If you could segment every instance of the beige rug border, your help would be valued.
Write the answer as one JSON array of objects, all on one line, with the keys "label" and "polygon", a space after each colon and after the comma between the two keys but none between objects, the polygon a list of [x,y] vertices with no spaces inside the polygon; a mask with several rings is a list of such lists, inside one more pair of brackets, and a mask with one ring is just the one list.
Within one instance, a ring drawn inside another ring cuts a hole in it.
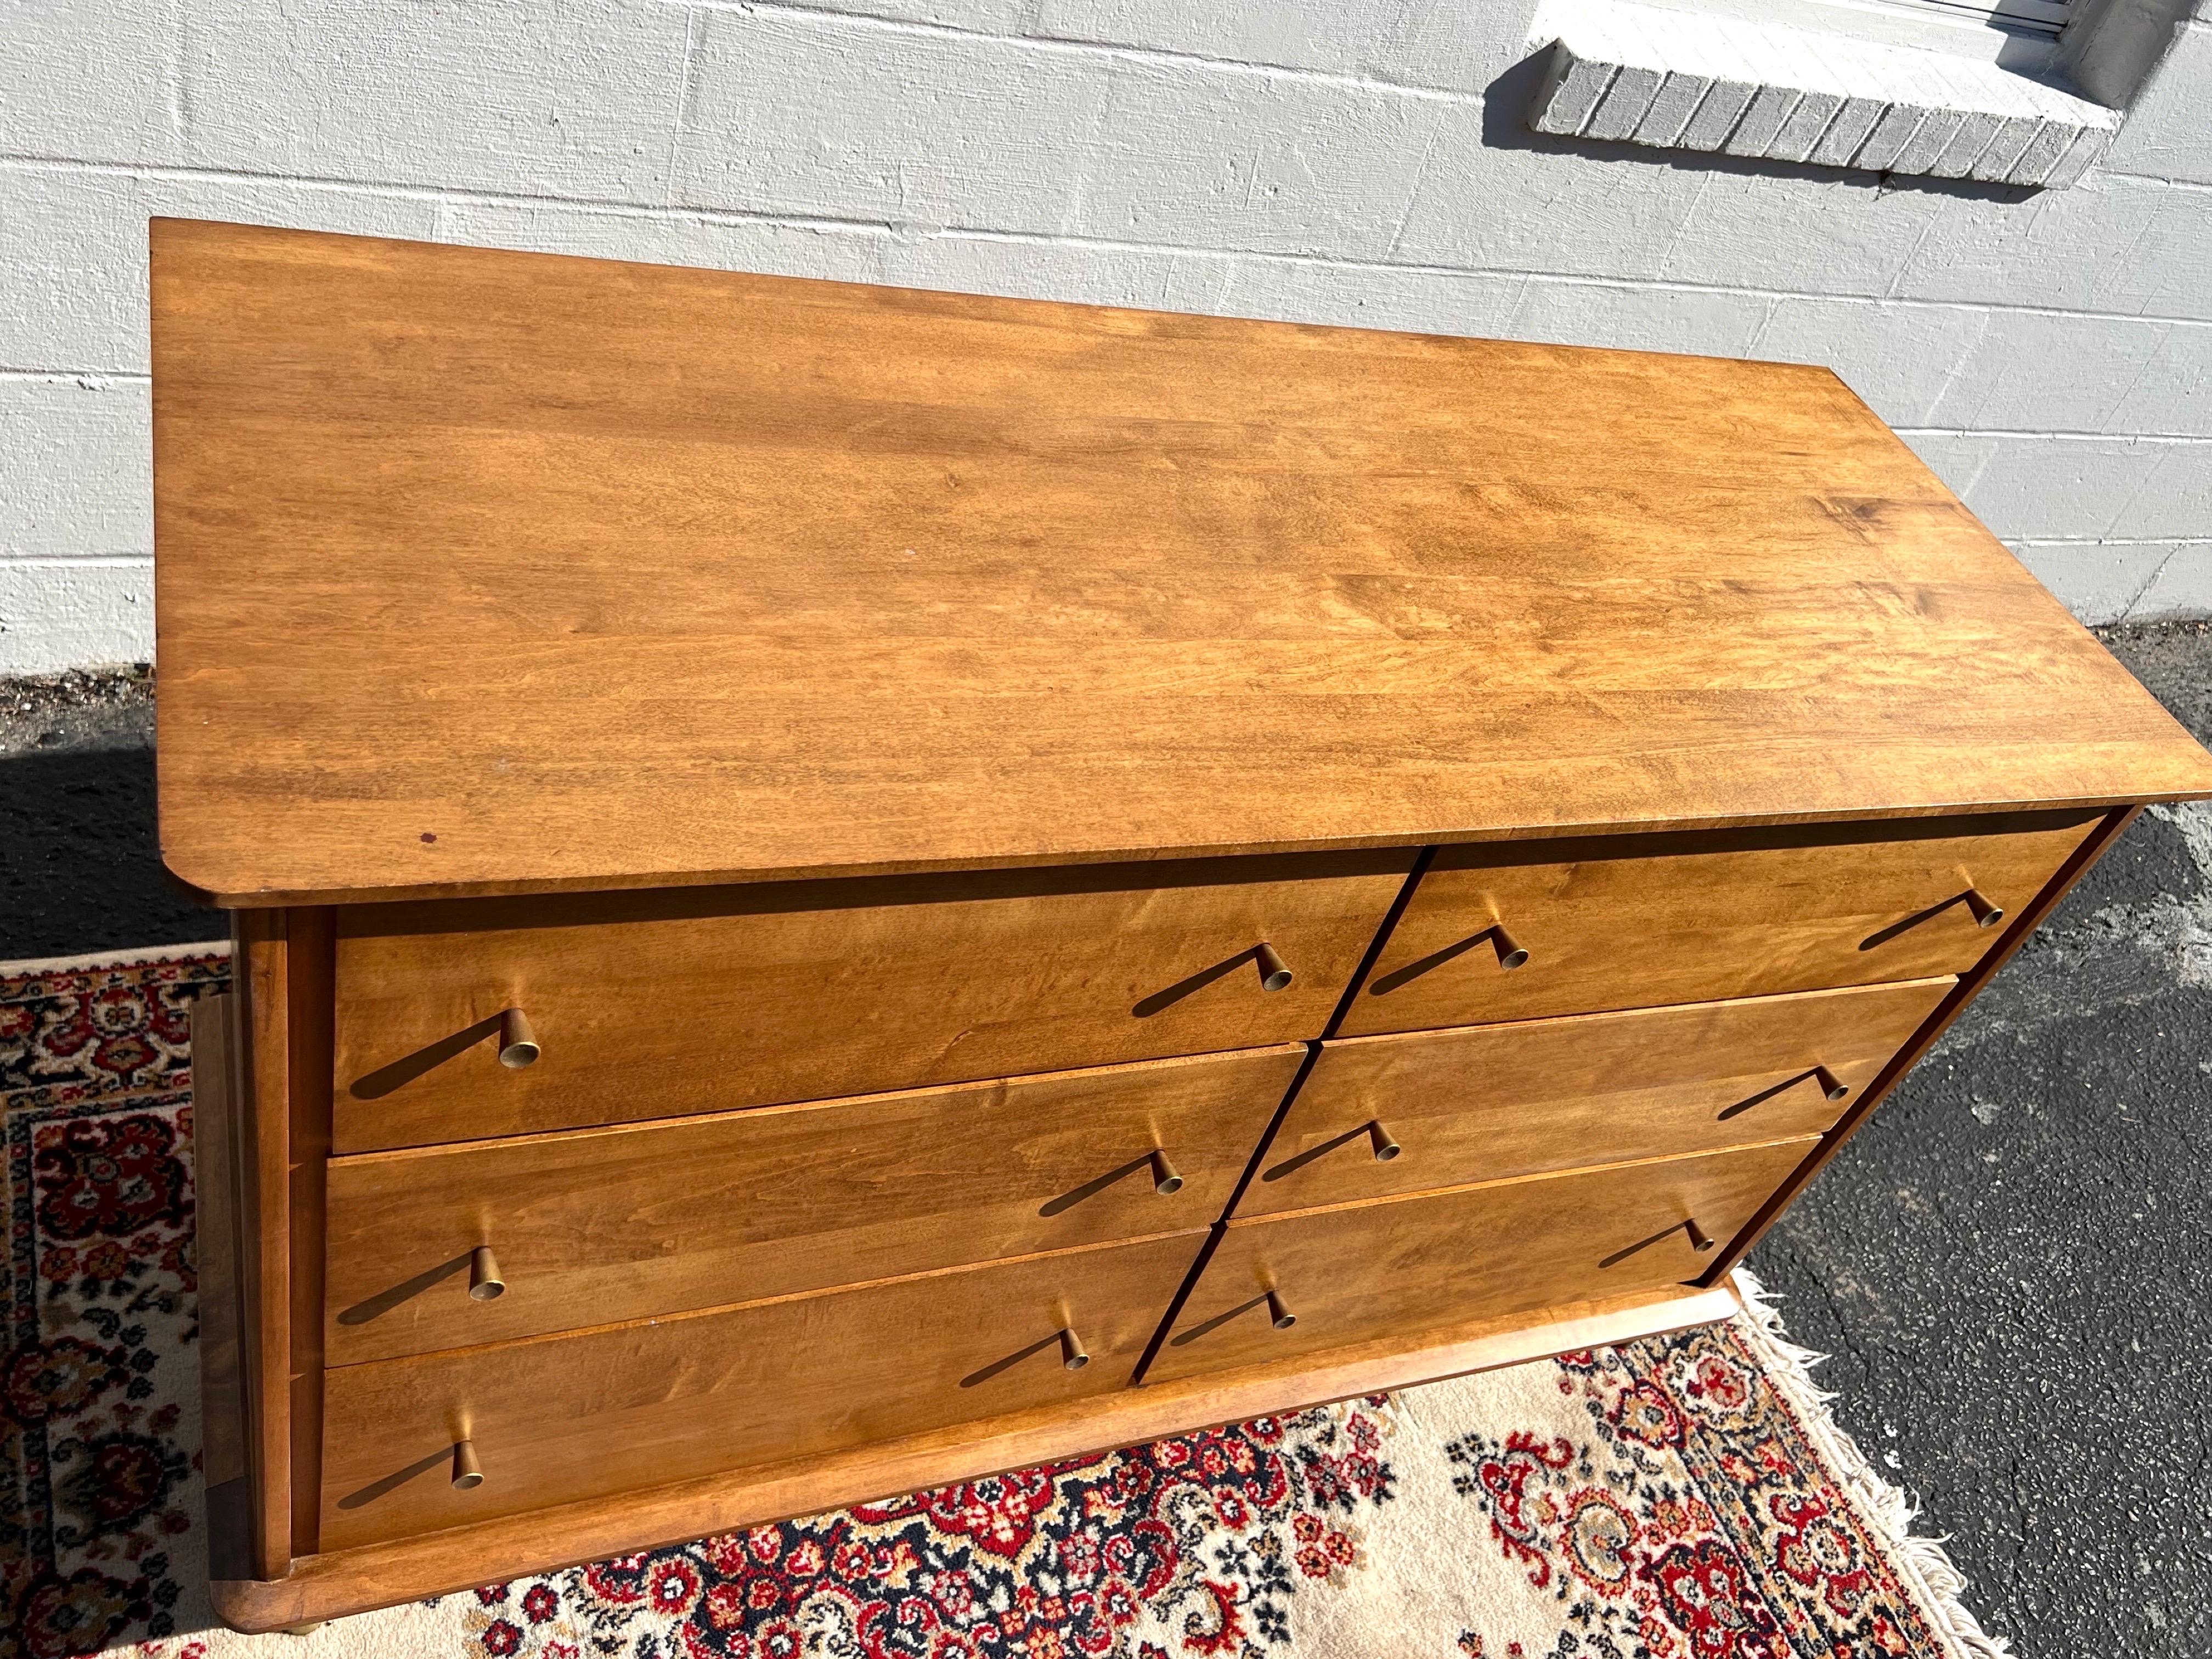
[{"label": "beige rug border", "polygon": [[28,976],[139,966],[209,957],[230,957],[232,946],[228,939],[125,950],[109,950],[78,956],[0,961],[0,977]]},{"label": "beige rug border", "polygon": [[1943,1547],[1948,1538],[1917,1535],[1911,1531],[1919,1510],[1906,1492],[1882,1476],[1828,1409],[1838,1394],[1821,1388],[1813,1378],[1812,1370],[1829,1358],[1790,1341],[1774,1305],[1782,1298],[1766,1290],[1747,1267],[1738,1267],[1732,1274],[1746,1310],[1738,1325],[1765,1363],[1765,1369],[1792,1405],[1806,1432],[1843,1482],[1845,1492],[1883,1540],[1900,1573],[1921,1593],[1925,1606],[1939,1624],[1939,1632],[1960,1659],[2014,1659],[2007,1640],[1989,1634],[1961,1600],[1968,1583]]}]

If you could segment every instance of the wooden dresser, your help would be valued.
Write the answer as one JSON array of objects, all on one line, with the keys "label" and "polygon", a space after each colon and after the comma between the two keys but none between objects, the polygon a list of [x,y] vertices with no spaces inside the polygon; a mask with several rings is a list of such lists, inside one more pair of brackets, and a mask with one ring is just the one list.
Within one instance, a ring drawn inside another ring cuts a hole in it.
[{"label": "wooden dresser", "polygon": [[198,1024],[209,1473],[222,1616],[264,1630],[1191,1428],[1717,1318],[1735,1306],[1725,1273],[2144,802],[2212,795],[2208,757],[1831,373],[1802,368],[1167,315],[158,221],[152,278],[162,848],[175,876],[236,916],[238,988]]}]

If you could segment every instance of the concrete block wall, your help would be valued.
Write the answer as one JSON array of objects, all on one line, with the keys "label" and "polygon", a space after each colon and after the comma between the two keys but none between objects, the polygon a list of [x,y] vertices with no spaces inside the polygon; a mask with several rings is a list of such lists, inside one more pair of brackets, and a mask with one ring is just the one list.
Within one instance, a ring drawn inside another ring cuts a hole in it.
[{"label": "concrete block wall", "polygon": [[811,276],[1276,318],[1827,363],[1836,368],[2087,619],[2212,613],[2212,20],[2186,24],[2102,163],[2066,192],[1913,181],[1531,136],[1530,1],[1180,0],[10,0],[0,5],[0,672],[146,658],[152,649],[143,228],[149,215],[190,216]]}]

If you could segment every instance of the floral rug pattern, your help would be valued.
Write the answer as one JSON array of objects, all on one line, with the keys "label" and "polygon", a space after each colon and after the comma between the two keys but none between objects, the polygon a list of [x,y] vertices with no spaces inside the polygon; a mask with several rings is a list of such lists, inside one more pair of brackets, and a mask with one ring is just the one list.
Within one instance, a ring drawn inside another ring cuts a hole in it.
[{"label": "floral rug pattern", "polygon": [[189,1003],[228,988],[228,957],[217,952],[134,963],[0,975],[0,1127],[4,1135],[9,1228],[6,1356],[0,1375],[0,1464],[9,1485],[0,1498],[0,1656],[73,1654],[125,1632],[158,1638],[176,1629],[189,1578],[177,1547],[199,1523],[194,1466],[198,1432],[190,1141]]},{"label": "floral rug pattern", "polygon": [[2004,1653],[1957,1603],[1958,1576],[1829,1419],[1797,1353],[1760,1307],[1724,1325],[1150,1443],[337,1621],[303,1637],[240,1638],[215,1626],[207,1607],[198,1471],[187,1005],[228,986],[228,961],[214,953],[0,971],[0,1066],[9,1220],[8,1351],[0,1389],[7,1492],[0,1497],[0,1659],[128,1652],[146,1659],[223,1659],[245,1653],[509,1659],[1230,1659],[1382,1655],[1469,1659],[1984,1659]]},{"label": "floral rug pattern", "polygon": [[559,1656],[592,1653],[783,1659],[818,1653],[896,1659],[982,1659],[982,1656],[1243,1655],[1291,1646],[1293,1600],[1303,1583],[1327,1583],[1360,1565],[1358,1516],[1391,1496],[1392,1470],[1380,1453],[1387,1419],[1373,1402],[1254,1422],[747,1532],[480,1592],[466,1627],[486,1654]]}]

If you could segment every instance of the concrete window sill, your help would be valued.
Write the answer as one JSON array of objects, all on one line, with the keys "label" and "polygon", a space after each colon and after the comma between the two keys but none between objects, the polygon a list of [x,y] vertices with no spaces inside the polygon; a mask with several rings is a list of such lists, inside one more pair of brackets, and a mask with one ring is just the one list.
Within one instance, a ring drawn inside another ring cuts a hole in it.
[{"label": "concrete window sill", "polygon": [[2119,126],[2120,112],[1999,64],[1958,52],[1710,12],[1613,0],[1571,0],[1539,11],[1534,43],[1549,46],[1553,58],[1529,110],[1528,125],[1538,132],[1806,164],[2056,189],[2070,186],[2104,151]]}]

